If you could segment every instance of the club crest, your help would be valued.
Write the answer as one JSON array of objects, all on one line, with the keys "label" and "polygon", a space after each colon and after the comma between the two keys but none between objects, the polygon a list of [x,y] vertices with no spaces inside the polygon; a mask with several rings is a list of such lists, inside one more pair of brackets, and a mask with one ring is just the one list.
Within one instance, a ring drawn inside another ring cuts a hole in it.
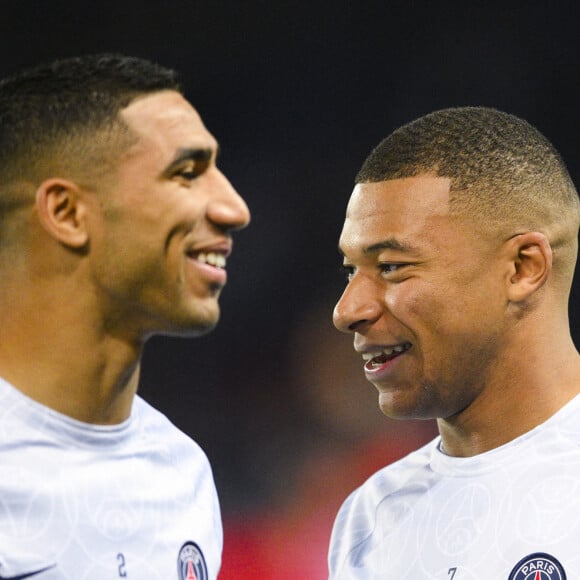
[{"label": "club crest", "polygon": [[207,568],[203,554],[200,548],[193,542],[187,542],[181,547],[178,558],[178,576],[179,580],[208,580]]},{"label": "club crest", "polygon": [[508,580],[566,580],[566,574],[563,567],[557,559],[550,555],[545,553],[535,553],[525,557],[517,563],[511,572]]}]

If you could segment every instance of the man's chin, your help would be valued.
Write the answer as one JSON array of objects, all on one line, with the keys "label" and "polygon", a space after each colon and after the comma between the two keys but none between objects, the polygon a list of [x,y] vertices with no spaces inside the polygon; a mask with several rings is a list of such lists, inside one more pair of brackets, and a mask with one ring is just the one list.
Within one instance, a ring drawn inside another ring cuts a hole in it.
[{"label": "man's chin", "polygon": [[155,335],[159,335],[181,337],[198,337],[210,333],[217,325],[220,318],[220,308],[216,306],[215,310],[203,312],[203,314],[198,312],[193,315],[188,316],[184,316],[174,320],[167,324],[166,328],[155,331],[150,334]]},{"label": "man's chin", "polygon": [[202,336],[214,330],[218,323],[220,316],[219,309],[214,317],[198,318],[189,322],[191,324],[185,324],[183,327],[176,330],[175,335],[187,337],[193,337]]}]

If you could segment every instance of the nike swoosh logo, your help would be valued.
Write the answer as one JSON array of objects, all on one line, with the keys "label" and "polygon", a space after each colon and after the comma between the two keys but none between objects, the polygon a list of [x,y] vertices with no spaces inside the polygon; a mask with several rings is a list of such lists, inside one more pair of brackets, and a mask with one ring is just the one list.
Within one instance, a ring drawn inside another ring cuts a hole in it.
[{"label": "nike swoosh logo", "polygon": [[38,570],[28,573],[22,575],[5,577],[0,575],[0,579],[7,580],[23,580],[37,576],[49,570],[56,568],[56,564],[54,564]]}]

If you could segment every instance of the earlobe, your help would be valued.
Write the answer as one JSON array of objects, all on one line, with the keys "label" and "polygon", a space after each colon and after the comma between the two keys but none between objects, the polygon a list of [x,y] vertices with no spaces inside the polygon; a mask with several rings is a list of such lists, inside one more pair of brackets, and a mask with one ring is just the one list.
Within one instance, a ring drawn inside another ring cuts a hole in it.
[{"label": "earlobe", "polygon": [[509,282],[508,297],[513,302],[523,302],[544,285],[550,274],[552,267],[552,249],[546,236],[539,232],[530,232],[513,237],[510,241],[513,245],[513,270]]},{"label": "earlobe", "polygon": [[79,188],[74,182],[59,178],[52,178],[44,181],[36,191],[36,206],[40,222],[44,228],[51,236],[67,246],[78,249],[82,247],[87,243],[88,237],[85,220],[85,207],[82,201]]}]

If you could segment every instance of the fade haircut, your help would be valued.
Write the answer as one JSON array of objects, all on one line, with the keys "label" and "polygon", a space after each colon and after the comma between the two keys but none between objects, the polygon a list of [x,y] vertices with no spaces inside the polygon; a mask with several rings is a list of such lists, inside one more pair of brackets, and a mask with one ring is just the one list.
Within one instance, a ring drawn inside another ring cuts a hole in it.
[{"label": "fade haircut", "polygon": [[0,81],[0,220],[13,207],[31,202],[31,195],[40,181],[51,176],[91,179],[109,173],[115,166],[115,156],[134,139],[119,116],[119,112],[139,96],[164,90],[182,91],[176,72],[143,59],[116,54],[105,53],[63,59],[23,71]]},{"label": "fade haircut", "polygon": [[548,139],[529,123],[513,115],[486,107],[460,107],[436,111],[401,127],[381,142],[369,155],[356,177],[356,183],[373,182],[430,174],[451,179],[450,211],[472,217],[476,222],[483,220],[489,225],[518,221],[520,226],[534,228],[552,223],[572,214],[577,223],[580,213],[578,196],[562,158]]}]

